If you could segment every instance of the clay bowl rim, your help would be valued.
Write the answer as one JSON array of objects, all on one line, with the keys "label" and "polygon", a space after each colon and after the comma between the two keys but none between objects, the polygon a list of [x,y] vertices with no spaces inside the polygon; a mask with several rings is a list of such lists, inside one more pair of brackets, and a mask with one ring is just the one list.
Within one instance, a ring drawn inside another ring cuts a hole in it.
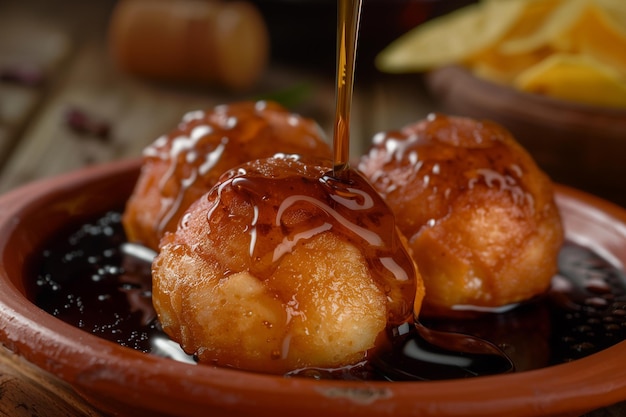
[{"label": "clay bowl rim", "polygon": [[[329,416],[418,414],[425,416],[520,416],[580,413],[626,400],[626,368],[615,366],[617,358],[626,356],[626,341],[590,356],[569,363],[531,371],[472,379],[429,382],[388,382],[320,381],[258,374],[235,370],[190,365],[141,353],[105,340],[63,322],[33,305],[23,294],[15,263],[25,259],[9,262],[6,257],[16,254],[11,245],[19,244],[25,220],[37,210],[58,203],[61,207],[68,198],[104,181],[115,182],[135,178],[139,169],[140,160],[125,160],[89,167],[21,187],[0,197],[0,343],[29,362],[67,382],[90,399],[102,392],[115,401],[145,402],[153,410],[176,413],[186,406],[190,414],[203,415],[210,409],[227,413],[246,412],[262,416],[283,412],[296,411],[303,415],[318,415],[322,412]],[[626,265],[626,210],[593,196],[567,187],[557,186],[557,201],[572,223],[591,221],[613,227],[615,235],[607,237],[619,248],[618,260]]]}]

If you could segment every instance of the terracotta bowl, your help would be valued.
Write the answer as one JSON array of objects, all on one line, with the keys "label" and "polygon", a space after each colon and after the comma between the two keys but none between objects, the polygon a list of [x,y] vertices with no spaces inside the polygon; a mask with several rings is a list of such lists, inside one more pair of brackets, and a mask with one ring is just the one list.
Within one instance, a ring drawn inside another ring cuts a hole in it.
[{"label": "terracotta bowl", "polygon": [[[25,263],[51,235],[71,221],[121,206],[130,193],[138,172],[138,161],[124,161],[86,169],[26,186],[0,198],[0,343],[37,367],[65,381],[95,406],[113,415],[262,416],[292,415],[318,417],[419,415],[424,416],[576,416],[588,411],[626,400],[626,341],[580,360],[538,370],[478,378],[435,382],[376,382],[330,381],[272,376],[181,363],[132,350],[107,341],[67,324],[44,312],[26,298],[24,278]],[[569,188],[558,187],[558,197],[569,239],[598,248],[622,265],[626,265],[626,211],[602,200]]]},{"label": "terracotta bowl", "polygon": [[564,101],[518,91],[510,87],[497,84],[476,77],[463,67],[451,66],[436,70],[426,76],[427,87],[444,112],[477,118],[493,120],[503,125],[531,152],[538,163],[555,181],[581,189],[610,200],[626,207],[626,164],[623,159],[626,154],[626,109],[601,108]]}]

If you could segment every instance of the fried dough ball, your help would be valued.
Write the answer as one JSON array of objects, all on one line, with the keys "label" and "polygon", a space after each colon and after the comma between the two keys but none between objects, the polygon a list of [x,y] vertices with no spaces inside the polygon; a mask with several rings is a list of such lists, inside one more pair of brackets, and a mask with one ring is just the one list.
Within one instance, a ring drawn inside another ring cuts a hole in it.
[{"label": "fried dough ball", "polygon": [[123,218],[123,222],[129,241],[142,244],[153,249],[157,249],[159,241],[165,232],[174,230],[184,211],[198,198],[209,190],[224,171],[251,160],[269,157],[278,152],[301,154],[326,158],[330,157],[331,151],[318,124],[311,120],[289,112],[277,103],[260,101],[256,102],[245,102],[219,106],[207,112],[197,111],[186,114],[177,128],[168,134],[161,137],[145,149],[142,170],[132,195],[128,201]]},{"label": "fried dough ball", "polygon": [[563,231],[550,180],[537,166],[531,157],[505,129],[493,123],[440,115],[430,115],[427,119],[399,130],[376,135],[369,153],[362,157],[359,168],[386,200],[397,217],[398,226],[407,238],[414,258],[424,279],[426,290],[423,313],[433,315],[453,315],[456,310],[497,307],[526,300],[546,291],[557,268],[557,258],[563,239]]},{"label": "fried dough ball", "polygon": [[332,165],[308,161],[294,155],[277,155],[272,158],[250,162],[224,174],[216,186],[191,206],[175,233],[168,233],[161,242],[160,252],[153,264],[153,302],[164,330],[190,354],[195,354],[201,363],[278,374],[312,367],[335,368],[358,363],[387,341],[387,328],[412,321],[414,304],[418,311],[424,292],[419,273],[384,201],[356,171],[350,171],[340,180],[326,175]]}]

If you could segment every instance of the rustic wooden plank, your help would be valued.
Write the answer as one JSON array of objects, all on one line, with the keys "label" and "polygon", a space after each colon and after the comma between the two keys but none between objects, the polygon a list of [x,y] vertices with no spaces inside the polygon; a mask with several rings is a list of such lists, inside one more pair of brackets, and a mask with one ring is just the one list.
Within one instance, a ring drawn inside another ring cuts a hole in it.
[{"label": "rustic wooden plank", "polygon": [[12,127],[22,125],[31,113],[38,99],[38,93],[35,89],[24,87],[19,85],[5,84],[0,84],[0,124],[7,126]]},{"label": "rustic wooden plank", "polygon": [[4,160],[8,157],[15,143],[18,139],[20,129],[26,122],[38,103],[40,94],[37,90],[17,85],[5,84],[0,84],[0,130],[3,134],[0,134],[0,167]]},{"label": "rustic wooden plank", "polygon": [[43,98],[45,91],[51,84],[58,69],[69,52],[70,42],[69,38],[63,30],[22,15],[1,11],[0,16],[0,127],[3,133],[0,143],[0,166],[8,157],[23,128]]},{"label": "rustic wooden plank", "polygon": [[23,417],[47,417],[68,416],[99,417],[103,415],[93,408],[68,385],[64,382],[34,366],[0,345],[0,416]]},{"label": "rustic wooden plank", "polygon": [[62,29],[55,25],[29,15],[17,14],[0,9],[1,13],[0,18],[0,67],[18,70],[26,70],[38,72],[43,81],[48,74],[54,72],[61,64],[67,55],[71,46],[71,41],[67,33]]},{"label": "rustic wooden plank", "polygon": [[[131,156],[138,156],[142,148],[162,133],[170,129],[186,111],[216,103],[215,99],[200,97],[171,97],[145,85],[124,79],[120,83],[113,70],[106,71],[107,61],[102,45],[86,45],[69,65],[66,77],[61,86],[53,96],[48,99],[43,110],[31,121],[3,172],[0,184],[0,192],[26,182],[78,168],[85,165]],[[110,124],[111,130],[108,137],[99,137],[73,129],[66,119],[67,112],[75,108],[88,117]]]},{"label": "rustic wooden plank", "polygon": [[[86,44],[80,48],[65,70],[66,75],[53,95],[46,99],[45,107],[30,122],[11,158],[5,166],[0,179],[0,192],[4,191],[29,181],[75,169],[85,165],[140,155],[142,149],[157,137],[173,128],[187,111],[209,108],[219,104],[240,100],[270,97],[282,88],[306,82],[313,84],[312,90],[306,100],[293,109],[317,120],[327,132],[331,132],[334,107],[332,84],[311,76],[284,72],[280,70],[269,73],[255,91],[237,95],[214,88],[191,88],[169,87],[129,77],[116,71],[106,53],[106,49],[100,42]],[[75,131],[66,121],[66,113],[72,109],[78,109],[90,118],[111,125],[108,137],[104,138]]]}]

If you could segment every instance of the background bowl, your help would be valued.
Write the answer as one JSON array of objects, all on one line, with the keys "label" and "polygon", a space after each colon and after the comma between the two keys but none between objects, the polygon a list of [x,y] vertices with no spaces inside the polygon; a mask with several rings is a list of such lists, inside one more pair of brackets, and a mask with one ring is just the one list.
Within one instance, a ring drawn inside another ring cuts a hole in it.
[{"label": "background bowl", "polygon": [[[626,351],[626,341],[580,360],[539,370],[471,379],[433,382],[381,382],[333,381],[283,377],[185,364],[143,353],[109,342],[65,323],[46,313],[29,301],[25,295],[25,267],[31,258],[53,234],[67,225],[85,217],[101,214],[110,209],[123,207],[138,175],[139,161],[124,161],[90,168],[31,184],[0,197],[0,343],[40,369],[66,382],[95,406],[114,415],[159,415],[216,416],[253,415],[258,417],[284,415],[315,416],[398,416],[409,415],[432,416],[578,416],[584,412],[626,400],[626,368],[622,366]],[[569,239],[601,250],[616,262],[626,265],[626,211],[595,197],[567,188],[559,187],[557,197]]]},{"label": "background bowl", "polygon": [[618,109],[594,107],[523,92],[476,77],[469,71],[459,66],[450,66],[433,71],[426,75],[426,85],[444,112],[481,119],[489,119],[504,125],[531,153],[539,165],[557,182],[573,186],[626,206],[626,109]]}]

